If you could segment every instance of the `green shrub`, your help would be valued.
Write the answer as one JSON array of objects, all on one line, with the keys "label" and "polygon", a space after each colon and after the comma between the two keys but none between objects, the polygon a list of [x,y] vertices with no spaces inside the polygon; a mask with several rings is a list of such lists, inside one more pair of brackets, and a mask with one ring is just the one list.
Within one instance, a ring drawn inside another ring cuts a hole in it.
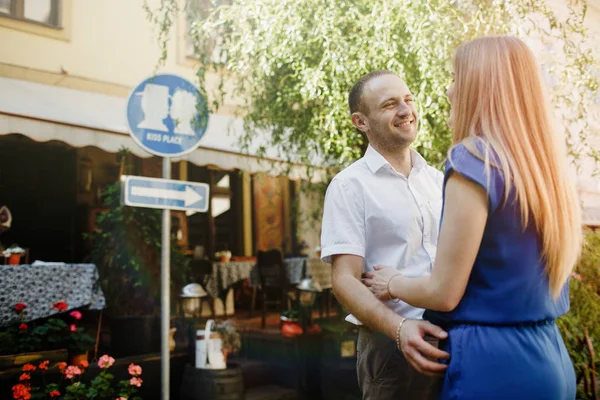
[{"label": "green shrub", "polygon": [[578,399],[595,399],[592,389],[594,381],[598,380],[600,368],[600,231],[586,231],[585,240],[581,259],[570,282],[570,291],[571,308],[567,315],[559,319],[558,323],[568,350],[574,365],[578,381]]}]

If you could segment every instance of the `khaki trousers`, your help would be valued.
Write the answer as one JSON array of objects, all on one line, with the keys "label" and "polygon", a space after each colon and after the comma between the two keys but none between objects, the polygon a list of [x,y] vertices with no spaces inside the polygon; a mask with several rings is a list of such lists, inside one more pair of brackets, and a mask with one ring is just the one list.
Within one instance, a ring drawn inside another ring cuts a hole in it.
[{"label": "khaki trousers", "polygon": [[405,358],[402,352],[396,348],[396,343],[384,335],[373,331],[365,327],[360,327],[357,347],[357,367],[358,383],[363,395],[363,400],[438,400],[443,379],[430,377],[420,373],[411,366]]}]

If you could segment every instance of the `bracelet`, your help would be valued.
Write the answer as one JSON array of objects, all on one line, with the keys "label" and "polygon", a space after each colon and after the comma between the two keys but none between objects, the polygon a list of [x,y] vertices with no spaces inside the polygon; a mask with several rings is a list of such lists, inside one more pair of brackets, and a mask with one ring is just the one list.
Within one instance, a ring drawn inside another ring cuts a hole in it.
[{"label": "bracelet", "polygon": [[387,291],[389,299],[389,300],[394,302],[395,303],[399,303],[400,301],[401,300],[397,298],[393,298],[391,295],[390,288],[390,284],[393,278],[402,274],[396,274],[390,278],[387,284]]},{"label": "bracelet", "polygon": [[403,317],[400,322],[397,328],[396,333],[396,345],[398,350],[401,351],[400,340],[400,334],[401,328],[403,324],[407,319],[408,318]]}]

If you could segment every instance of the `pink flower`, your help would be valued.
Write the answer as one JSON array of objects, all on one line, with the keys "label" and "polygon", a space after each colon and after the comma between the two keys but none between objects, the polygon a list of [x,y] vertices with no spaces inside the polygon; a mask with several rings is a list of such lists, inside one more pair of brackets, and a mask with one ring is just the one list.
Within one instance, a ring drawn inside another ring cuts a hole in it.
[{"label": "pink flower", "polygon": [[128,400],[128,399],[124,397],[120,397],[115,400]]},{"label": "pink flower", "polygon": [[110,367],[114,364],[115,360],[114,358],[107,355],[103,355],[99,360],[98,362],[98,366],[103,369],[109,368]]},{"label": "pink flower", "polygon": [[66,378],[68,379],[72,379],[77,375],[81,375],[82,371],[76,366],[68,366],[65,371],[64,373]]},{"label": "pink flower", "polygon": [[71,332],[75,332],[77,330],[77,326],[75,324],[71,324],[69,328]]},{"label": "pink flower", "polygon": [[571,273],[571,277],[575,279],[580,282],[582,282],[583,279],[581,275],[577,273],[573,272]]},{"label": "pink flower", "polygon": [[142,374],[142,370],[141,366],[137,365],[136,365],[132,363],[132,364],[129,365],[128,370],[129,374],[134,376],[138,376]]},{"label": "pink flower", "polygon": [[141,387],[142,383],[143,382],[141,378],[135,377],[134,377],[130,379],[130,385],[133,386]]},{"label": "pink flower", "polygon": [[69,315],[74,318],[74,319],[79,320],[82,318],[82,313],[80,311],[74,310]]}]

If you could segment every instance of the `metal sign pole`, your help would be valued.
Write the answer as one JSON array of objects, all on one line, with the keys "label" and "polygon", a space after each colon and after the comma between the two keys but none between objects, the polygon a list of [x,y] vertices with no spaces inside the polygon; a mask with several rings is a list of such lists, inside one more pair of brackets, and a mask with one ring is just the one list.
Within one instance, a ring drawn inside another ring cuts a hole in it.
[{"label": "metal sign pole", "polygon": [[[144,149],[150,153],[163,158],[163,179],[127,176],[124,181],[122,202],[128,206],[142,207],[163,209],[162,219],[161,288],[161,368],[162,400],[168,400],[170,396],[169,383],[170,353],[169,349],[170,307],[170,210],[206,212],[208,208],[210,187],[204,184],[171,180],[171,164],[170,157],[177,157],[194,151],[205,133],[208,125],[208,110],[206,101],[193,83],[179,76],[170,74],[158,74],[144,80],[133,89],[127,101],[126,116],[131,138]],[[188,100],[196,98],[195,103]]]},{"label": "metal sign pole", "polygon": [[[171,225],[170,210],[164,209],[162,212],[162,242],[161,265],[161,374],[162,400],[169,400],[170,390],[169,391],[170,365],[169,334],[170,321],[170,229]],[[169,157],[163,157],[163,179],[171,179],[171,162]]]}]

